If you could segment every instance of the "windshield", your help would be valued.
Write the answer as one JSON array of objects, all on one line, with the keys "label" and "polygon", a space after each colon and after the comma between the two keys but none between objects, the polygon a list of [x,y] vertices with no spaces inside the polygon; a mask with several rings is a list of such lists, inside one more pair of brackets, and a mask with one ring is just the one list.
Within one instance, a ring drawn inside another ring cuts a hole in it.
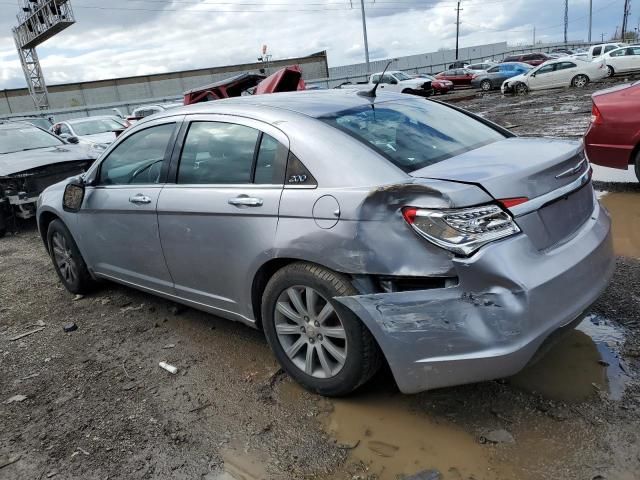
[{"label": "windshield", "polygon": [[412,78],[406,74],[402,72],[396,72],[393,74],[399,81],[409,80]]},{"label": "windshield", "polygon": [[77,122],[70,122],[70,124],[77,135],[81,136],[98,134],[110,132],[122,129],[123,125],[111,119],[97,119],[93,120],[85,120]]},{"label": "windshield", "polygon": [[0,154],[4,154],[50,147],[57,147],[65,143],[53,135],[33,126],[25,126],[16,128],[0,129]]},{"label": "windshield", "polygon": [[339,112],[319,119],[345,132],[380,153],[395,165],[406,172],[411,172],[432,165],[449,158],[506,138],[503,134],[463,113],[459,112],[452,108],[433,102],[409,102],[397,101],[365,106]]}]

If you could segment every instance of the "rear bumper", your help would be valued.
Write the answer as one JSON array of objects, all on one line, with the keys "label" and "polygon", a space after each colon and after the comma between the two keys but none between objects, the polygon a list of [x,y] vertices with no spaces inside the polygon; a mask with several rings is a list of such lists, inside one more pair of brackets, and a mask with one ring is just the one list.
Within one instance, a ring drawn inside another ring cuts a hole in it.
[{"label": "rear bumper", "polygon": [[592,215],[567,243],[546,251],[538,251],[524,234],[487,246],[471,258],[455,260],[460,282],[456,287],[420,291],[365,295],[337,298],[366,324],[378,342],[392,370],[399,388],[405,393],[414,393],[425,390],[504,377],[515,374],[527,364],[540,346],[554,331],[575,321],[598,297],[607,286],[615,266],[610,231],[610,217],[598,203]]},{"label": "rear bumper", "polygon": [[590,162],[602,166],[627,170],[630,163],[632,153],[634,149],[634,145],[623,145],[606,143],[606,140],[610,140],[615,135],[603,129],[603,127],[592,124],[586,134],[584,142],[587,156]]}]

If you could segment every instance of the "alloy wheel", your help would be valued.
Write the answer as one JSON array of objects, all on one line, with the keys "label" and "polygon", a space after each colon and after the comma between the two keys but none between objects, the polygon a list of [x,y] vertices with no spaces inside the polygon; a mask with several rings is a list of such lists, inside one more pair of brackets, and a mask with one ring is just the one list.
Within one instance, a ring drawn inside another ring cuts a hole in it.
[{"label": "alloy wheel", "polygon": [[574,86],[578,88],[582,88],[586,86],[588,82],[588,80],[586,76],[582,75],[578,75],[574,80]]},{"label": "alloy wheel", "polygon": [[51,238],[54,259],[61,275],[65,282],[72,284],[78,279],[78,273],[77,266],[70,247],[64,235],[56,231]]},{"label": "alloy wheel", "polygon": [[481,87],[483,91],[490,91],[491,89],[491,83],[488,81],[484,81],[481,83]]},{"label": "alloy wheel", "polygon": [[347,340],[345,328],[338,314],[329,301],[317,291],[311,287],[299,286],[292,286],[283,291],[280,295],[276,304],[274,320],[277,337],[286,355],[296,367],[307,374],[316,378],[330,378],[336,376],[344,367],[347,357]]}]

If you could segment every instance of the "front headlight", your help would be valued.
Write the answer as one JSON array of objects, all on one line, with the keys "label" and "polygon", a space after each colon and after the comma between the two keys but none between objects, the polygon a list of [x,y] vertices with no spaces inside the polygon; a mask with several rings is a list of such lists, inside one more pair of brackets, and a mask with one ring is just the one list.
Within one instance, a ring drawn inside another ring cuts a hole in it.
[{"label": "front headlight", "polygon": [[436,245],[460,255],[469,256],[485,244],[520,232],[519,228],[509,214],[496,205],[485,205],[487,206],[457,209],[440,210],[405,207],[402,211],[404,217],[408,224],[421,236]]}]

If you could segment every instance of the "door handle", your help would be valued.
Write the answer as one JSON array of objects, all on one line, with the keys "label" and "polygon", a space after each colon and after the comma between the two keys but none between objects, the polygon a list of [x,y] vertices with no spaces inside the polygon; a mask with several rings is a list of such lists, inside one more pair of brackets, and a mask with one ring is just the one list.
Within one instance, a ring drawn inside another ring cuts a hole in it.
[{"label": "door handle", "polygon": [[249,207],[258,207],[263,205],[263,200],[260,198],[244,196],[238,196],[240,197],[233,198],[228,200],[228,204],[240,207],[244,206]]},{"label": "door handle", "polygon": [[151,203],[151,198],[147,196],[141,194],[137,194],[129,198],[129,202],[135,204],[147,204]]}]

